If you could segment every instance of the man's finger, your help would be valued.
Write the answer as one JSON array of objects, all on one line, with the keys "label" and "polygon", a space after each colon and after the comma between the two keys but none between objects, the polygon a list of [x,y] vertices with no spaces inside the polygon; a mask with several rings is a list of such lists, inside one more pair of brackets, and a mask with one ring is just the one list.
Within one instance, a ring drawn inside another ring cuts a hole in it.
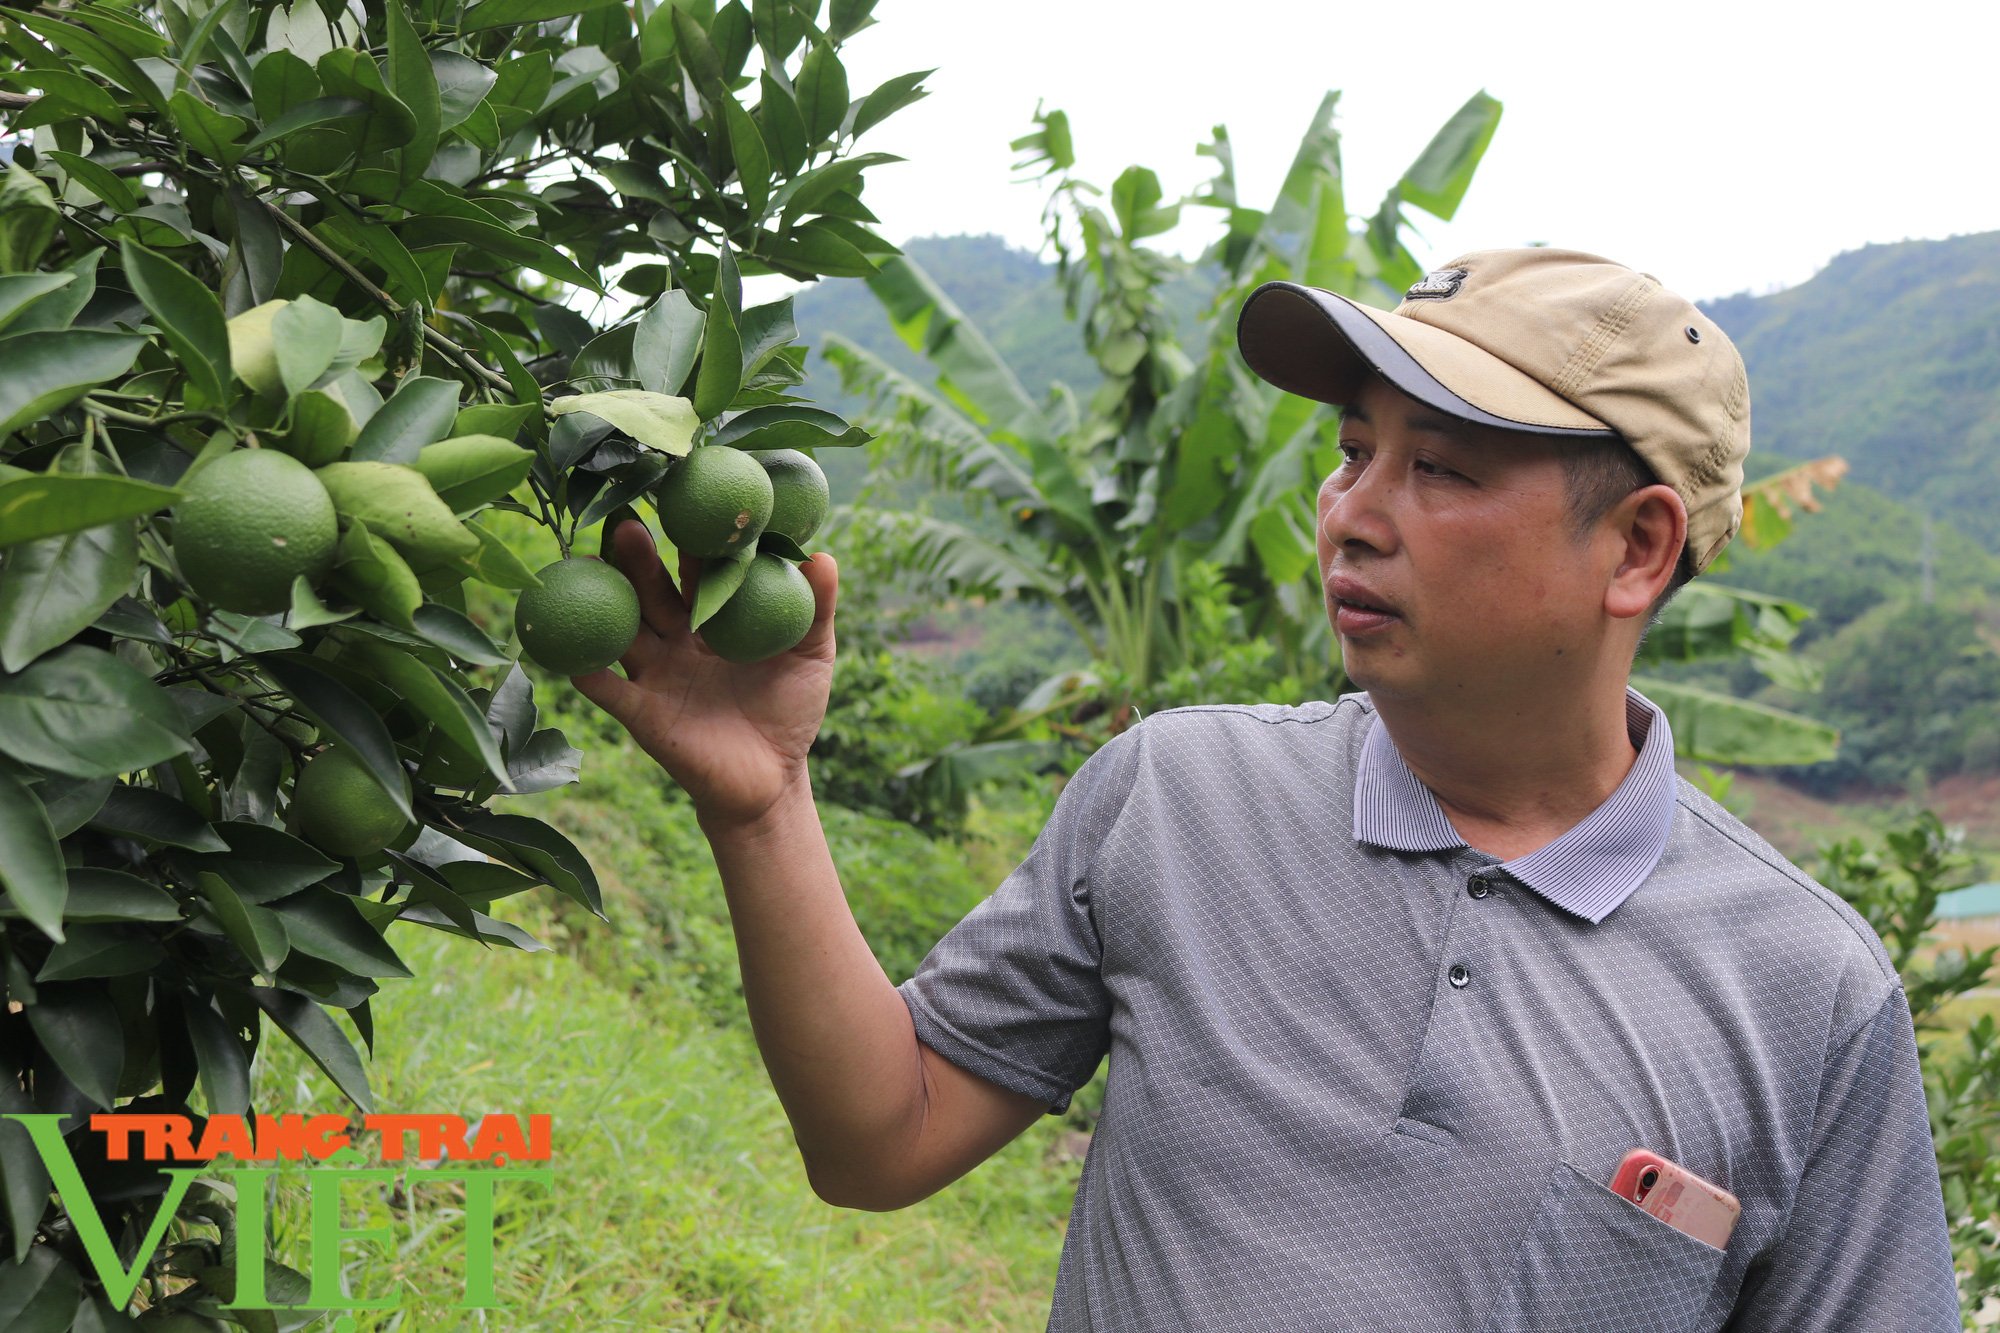
[{"label": "man's finger", "polygon": [[634,586],[639,598],[642,617],[655,632],[663,635],[685,631],[689,609],[667,572],[651,533],[643,522],[627,520],[614,533],[615,565]]},{"label": "man's finger", "polygon": [[812,624],[793,651],[811,654],[830,653],[838,592],[838,568],[833,556],[822,551],[813,553],[799,568],[811,587],[815,597],[815,615]]},{"label": "man's finger", "polygon": [[607,667],[571,678],[571,683],[578,691],[629,730],[644,704],[646,692]]}]

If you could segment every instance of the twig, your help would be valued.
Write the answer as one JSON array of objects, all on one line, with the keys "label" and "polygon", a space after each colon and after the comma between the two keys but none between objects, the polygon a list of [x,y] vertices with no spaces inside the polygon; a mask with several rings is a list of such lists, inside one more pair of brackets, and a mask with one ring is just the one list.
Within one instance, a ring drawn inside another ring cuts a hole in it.
[{"label": "twig", "polygon": [[[393,315],[401,316],[404,308],[402,304],[367,278],[299,222],[282,209],[265,200],[264,207],[283,226],[324,261],[334,267]],[[512,383],[503,376],[482,364],[467,350],[433,327],[426,321],[419,321],[423,336],[435,349],[487,385],[512,393]]]}]

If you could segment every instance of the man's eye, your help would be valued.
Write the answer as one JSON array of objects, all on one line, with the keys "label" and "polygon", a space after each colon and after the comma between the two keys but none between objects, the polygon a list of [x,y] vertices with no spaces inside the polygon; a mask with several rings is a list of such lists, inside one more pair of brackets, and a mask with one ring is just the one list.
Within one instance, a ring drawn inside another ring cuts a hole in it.
[{"label": "man's eye", "polygon": [[1416,469],[1425,475],[1444,477],[1455,475],[1447,469],[1429,460],[1423,459],[1417,459],[1414,465]]}]

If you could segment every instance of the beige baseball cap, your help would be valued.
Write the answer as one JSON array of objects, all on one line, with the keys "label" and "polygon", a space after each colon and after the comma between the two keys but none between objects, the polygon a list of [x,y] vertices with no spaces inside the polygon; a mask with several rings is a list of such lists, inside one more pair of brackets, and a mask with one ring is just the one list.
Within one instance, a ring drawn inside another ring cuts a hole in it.
[{"label": "beige baseball cap", "polygon": [[1283,390],[1325,402],[1345,405],[1371,371],[1432,409],[1479,424],[1561,438],[1622,438],[1683,501],[1690,519],[1684,557],[1698,575],[1741,527],[1743,463],[1749,448],[1749,397],[1745,364],[1727,335],[1689,301],[1668,291],[1654,277],[1592,254],[1536,247],[1479,251],[1455,259],[1414,284],[1394,311],[1382,312],[1320,289],[1283,281],[1264,283],[1246,299],[1237,323],[1239,346],[1252,371]]}]

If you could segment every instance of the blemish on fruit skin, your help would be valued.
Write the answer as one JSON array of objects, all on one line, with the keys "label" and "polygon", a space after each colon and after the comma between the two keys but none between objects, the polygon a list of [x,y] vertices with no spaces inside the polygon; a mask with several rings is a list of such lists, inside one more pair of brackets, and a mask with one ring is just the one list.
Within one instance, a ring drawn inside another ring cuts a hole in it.
[{"label": "blemish on fruit skin", "polygon": [[[735,519],[735,526],[740,529],[746,527],[750,519],[750,511],[744,510],[739,512]],[[736,539],[732,536],[731,540]]]},{"label": "blemish on fruit skin", "polygon": [[284,547],[288,544],[287,539],[281,536],[275,536],[270,539],[275,547]]}]

